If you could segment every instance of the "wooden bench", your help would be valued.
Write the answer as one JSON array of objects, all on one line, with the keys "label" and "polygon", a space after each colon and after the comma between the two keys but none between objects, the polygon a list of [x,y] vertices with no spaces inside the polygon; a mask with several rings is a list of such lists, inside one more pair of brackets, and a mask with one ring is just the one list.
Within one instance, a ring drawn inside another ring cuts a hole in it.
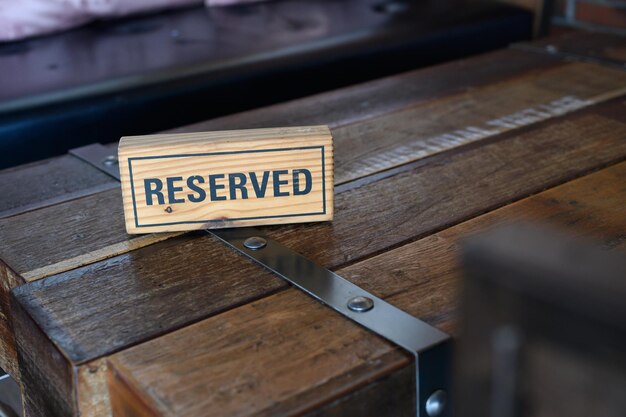
[{"label": "wooden bench", "polygon": [[[69,155],[1,172],[0,191],[12,198],[0,201],[1,267],[0,365],[23,384],[27,415],[65,416],[140,415],[415,415],[412,358],[392,344],[345,319],[229,249],[205,232],[130,236],[125,233],[119,183],[92,166]],[[623,247],[626,159],[626,71],[615,66],[614,57],[604,60],[602,43],[592,49],[594,62],[517,47],[181,128],[185,131],[329,123],[335,140],[335,220],[331,223],[262,228],[270,237],[432,325],[454,335],[458,284],[455,250],[458,240],[492,225],[521,217],[555,223],[575,233],[597,237],[612,247]]]}]

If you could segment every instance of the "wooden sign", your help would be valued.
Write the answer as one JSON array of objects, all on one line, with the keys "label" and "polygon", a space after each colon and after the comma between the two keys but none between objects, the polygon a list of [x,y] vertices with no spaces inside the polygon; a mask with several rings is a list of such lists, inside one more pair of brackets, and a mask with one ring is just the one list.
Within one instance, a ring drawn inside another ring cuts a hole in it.
[{"label": "wooden sign", "polygon": [[119,162],[127,233],[143,233],[305,222],[333,220],[333,146],[332,137],[327,126],[296,127],[123,137],[119,145]]}]

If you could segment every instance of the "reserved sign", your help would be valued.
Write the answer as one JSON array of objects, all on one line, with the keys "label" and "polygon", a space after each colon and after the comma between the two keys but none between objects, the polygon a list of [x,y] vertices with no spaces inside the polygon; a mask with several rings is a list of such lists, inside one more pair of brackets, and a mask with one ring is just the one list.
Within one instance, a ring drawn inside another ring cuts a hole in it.
[{"label": "reserved sign", "polygon": [[119,161],[127,233],[143,233],[305,222],[333,220],[333,148],[332,137],[327,126],[262,129],[123,137],[119,145]]}]

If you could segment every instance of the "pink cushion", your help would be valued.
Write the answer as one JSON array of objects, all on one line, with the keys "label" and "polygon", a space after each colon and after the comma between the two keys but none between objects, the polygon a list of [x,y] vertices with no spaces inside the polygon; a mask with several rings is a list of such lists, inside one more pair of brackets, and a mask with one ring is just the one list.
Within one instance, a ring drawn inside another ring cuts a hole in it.
[{"label": "pink cushion", "polygon": [[[178,7],[196,4],[202,4],[204,0],[0,0],[0,41],[12,41],[59,31],[81,25],[95,19],[125,16],[131,14],[154,10]],[[213,0],[207,0],[210,5]]]}]

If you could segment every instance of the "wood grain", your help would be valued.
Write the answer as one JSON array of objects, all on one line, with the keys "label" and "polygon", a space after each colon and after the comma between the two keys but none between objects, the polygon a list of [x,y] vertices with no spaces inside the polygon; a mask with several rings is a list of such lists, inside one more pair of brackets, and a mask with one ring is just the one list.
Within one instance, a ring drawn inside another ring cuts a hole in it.
[{"label": "wood grain", "polygon": [[[502,50],[479,56],[418,70],[300,99],[219,118],[175,129],[171,132],[187,132],[300,125],[327,124],[336,127],[392,112],[417,103],[461,92],[494,82],[517,77],[564,65],[563,61],[522,51]],[[0,218],[47,206],[104,190],[117,187],[117,182],[72,156],[67,155],[0,171],[0,190],[3,196],[9,196],[0,202]],[[114,155],[117,146],[108,145]]]},{"label": "wood grain", "polygon": [[15,324],[15,330],[22,336],[18,343],[18,351],[21,377],[22,381],[28,381],[28,389],[22,389],[24,412],[25,417],[45,416],[56,417],[66,417],[75,414],[76,409],[74,401],[73,388],[74,383],[72,367],[60,351],[51,343],[42,329],[23,309],[13,303],[13,320]]},{"label": "wood grain", "polygon": [[240,113],[213,119],[167,131],[173,133],[267,127],[325,124],[335,128],[406,108],[416,104],[451,95],[465,92],[486,85],[531,74],[536,74],[548,69],[564,65],[564,61],[518,50],[505,49],[438,65],[336,90]]},{"label": "wood grain", "polygon": [[448,98],[436,100],[393,113],[334,130],[337,155],[352,155],[348,160],[337,158],[336,165],[338,183],[351,180],[428,156],[471,143],[564,114],[580,108],[626,94],[626,72],[584,63],[573,63],[568,65],[516,80],[497,83]]},{"label": "wood grain", "polygon": [[[439,97],[461,92],[468,93],[452,95],[446,103],[458,109],[457,101],[474,97],[470,108],[464,107],[465,120],[482,105],[484,96],[472,96],[472,91],[495,80],[509,79],[512,84],[521,82],[526,86],[531,78],[540,86],[555,78],[552,69],[561,68],[571,72],[567,65],[526,53],[502,51],[471,59],[369,83],[346,90],[342,90],[279,106],[220,119],[204,127],[209,128],[246,126],[254,119],[260,123],[281,124],[290,121],[314,121],[328,117],[336,126],[354,121],[359,117],[368,118],[419,101],[427,101],[429,96]],[[0,299],[6,299],[8,290],[21,283],[42,278],[151,244],[169,237],[165,235],[157,236],[128,237],[124,231],[121,197],[118,188],[83,198],[75,202],[71,201],[0,221],[0,235],[11,244],[0,246],[0,281],[2,292]],[[355,135],[348,128],[340,130],[337,140],[341,148],[336,156],[339,167],[337,183],[341,184],[351,179],[350,169],[356,165],[360,166],[359,176],[364,174],[364,162],[358,163],[350,159],[363,155],[366,159],[379,149],[378,138],[360,142],[369,150],[360,150],[347,144]],[[92,176],[92,167],[69,157],[64,157],[52,163],[60,166],[58,173],[77,194],[64,194],[47,201],[69,199],[95,188],[81,189],[79,178]],[[2,172],[13,182],[13,189],[22,190],[48,190],[47,178],[56,178],[49,176],[32,175],[30,170],[16,169],[13,177],[10,170]],[[0,366],[13,370],[12,375],[17,376],[14,361],[15,356],[9,323],[0,321],[0,332],[8,336],[0,342]],[[498,103],[493,110],[485,112],[489,117],[510,115],[528,102],[522,101],[505,106]],[[443,138],[439,146],[429,145],[430,152],[419,152],[418,158],[462,144],[458,141]],[[440,122],[432,118],[431,108],[425,107],[422,112],[410,112],[418,119],[430,119],[430,125],[421,127],[435,131]],[[390,167],[404,161],[395,157],[388,162],[375,160],[370,172]],[[614,85],[600,84],[601,89],[589,89],[588,94],[614,94]],[[419,144],[419,140],[428,141],[428,137],[416,133],[403,138]],[[554,90],[550,86],[536,102],[543,103],[546,98],[555,97]],[[451,123],[444,126],[454,131],[463,128],[462,124],[454,124],[455,118],[451,118]],[[0,304],[2,314],[8,315],[8,301]],[[42,201],[24,205],[23,210],[35,207]],[[340,109],[356,109],[351,116]],[[32,197],[24,197],[23,201],[38,201]],[[113,186],[107,178],[103,187]],[[392,132],[390,145],[396,147]],[[571,90],[567,86],[561,94],[566,94]]]},{"label": "wood grain", "polygon": [[[496,140],[406,166],[402,172],[373,182],[359,183],[337,195],[335,221],[331,224],[271,227],[265,231],[276,239],[327,267],[338,267],[392,248],[603,166],[622,160],[626,155],[626,123],[618,121],[626,106],[623,101],[617,100],[502,136]],[[237,257],[208,236],[189,235],[175,238],[113,258],[28,284],[14,290],[15,300],[21,304],[74,365],[80,365],[283,289],[285,284],[268,273]],[[433,319],[444,320],[446,315],[435,314]],[[115,298],[107,295],[115,288]]]},{"label": "wood grain", "polygon": [[[393,385],[396,390],[407,383],[414,383],[407,372],[412,359],[390,344],[357,326],[295,289],[289,289],[264,299],[229,311],[112,356],[110,362],[117,375],[112,384],[113,401],[130,406],[139,402],[151,405],[151,415],[168,416],[233,415],[298,415],[316,409],[311,415],[344,415],[353,411],[354,399],[363,398],[363,392],[370,392],[368,413],[372,415],[411,415],[413,390],[407,388],[394,404],[385,403],[384,393],[368,390],[371,381],[382,385],[390,378],[395,378]],[[537,221],[559,227],[574,235],[583,235],[601,240],[607,248],[626,250],[626,219],[622,214],[626,201],[626,162],[554,188],[401,247],[339,270],[341,275],[405,310],[442,329],[456,333],[455,314],[459,280],[456,259],[458,241],[500,223],[522,219]],[[336,401],[337,392],[352,393],[343,400]],[[122,379],[127,386],[119,384]]]},{"label": "wood grain", "polygon": [[[353,179],[495,135],[498,131],[541,121],[542,115],[523,114],[534,106],[547,105],[574,92],[579,99],[569,102],[571,106],[586,105],[589,100],[604,100],[620,91],[626,82],[622,79],[626,74],[587,64],[572,64],[536,73],[499,85],[507,94],[498,94],[498,88],[487,87],[394,114],[363,124],[357,124],[334,130],[335,141],[336,185]],[[123,228],[119,190],[112,190],[82,199],[77,204],[67,203],[0,221],[0,233],[14,244],[0,248],[0,258],[17,274],[32,280],[98,260],[162,239],[156,238],[129,239]],[[556,112],[572,110],[562,104],[553,108]],[[478,131],[468,130],[469,123]],[[532,91],[535,95],[529,95],[523,91]],[[489,121],[500,126],[488,126]],[[487,126],[480,129],[481,123]]]},{"label": "wood grain", "polygon": [[[501,50],[479,56],[439,65],[330,92],[219,118],[175,129],[169,132],[192,132],[196,131],[285,126],[308,124],[328,124],[332,127],[338,127],[399,110],[418,103],[468,91],[488,84],[531,74],[537,74],[546,69],[554,68],[567,64],[561,60],[519,50]],[[6,170],[0,171],[0,189],[3,195],[10,195],[0,205],[0,218],[43,207],[116,187],[115,181],[72,156],[67,155]]]},{"label": "wood grain", "polygon": [[71,155],[66,155],[59,157],[53,158],[0,171],[0,214],[0,218],[7,217],[38,208],[77,198],[89,194],[113,188],[118,186],[117,182],[112,178]]},{"label": "wood grain", "polygon": [[[399,110],[418,103],[468,91],[481,86],[565,65],[565,62],[555,57],[547,57],[519,50],[503,50],[374,81],[343,89],[215,119],[171,130],[177,132],[300,125],[305,124],[328,124],[332,127],[338,127]],[[68,155],[0,171],[0,190],[5,197],[0,205],[0,218],[43,207],[116,187],[115,181],[72,156]],[[113,152],[116,146],[110,146]]]},{"label": "wood grain", "polygon": [[[386,116],[334,130],[335,150],[335,184],[339,185],[354,179],[493,136],[501,129],[506,130],[540,122],[542,116],[519,115],[533,106],[546,105],[573,92],[578,99],[570,102],[570,109],[562,105],[551,108],[569,111],[579,105],[587,105],[589,100],[603,100],[620,92],[626,83],[626,73],[587,64],[572,64],[533,74],[493,87],[486,87]],[[0,221],[0,231],[14,245],[0,247],[0,258],[17,273],[31,280],[72,268],[92,260],[98,260],[117,253],[127,245],[132,248],[142,243],[130,244],[122,222],[121,201],[118,190],[111,190],[68,203],[55,206]],[[467,126],[479,129],[479,133],[471,133]],[[499,127],[485,125],[490,122],[500,123]],[[152,243],[152,239],[145,239],[144,244]],[[54,223],[46,220],[51,218],[57,219]],[[500,95],[499,89],[508,93]]]},{"label": "wood grain", "polygon": [[165,232],[322,221],[333,220],[333,141],[329,127],[314,126],[237,130],[125,137],[120,140],[119,155],[121,182],[127,233]]},{"label": "wood grain", "polygon": [[553,57],[575,59],[608,65],[623,69],[626,64],[626,37],[622,36],[599,32],[593,33],[585,31],[574,31],[563,35],[529,43],[524,43],[516,44],[512,47],[515,49],[546,54]]}]

